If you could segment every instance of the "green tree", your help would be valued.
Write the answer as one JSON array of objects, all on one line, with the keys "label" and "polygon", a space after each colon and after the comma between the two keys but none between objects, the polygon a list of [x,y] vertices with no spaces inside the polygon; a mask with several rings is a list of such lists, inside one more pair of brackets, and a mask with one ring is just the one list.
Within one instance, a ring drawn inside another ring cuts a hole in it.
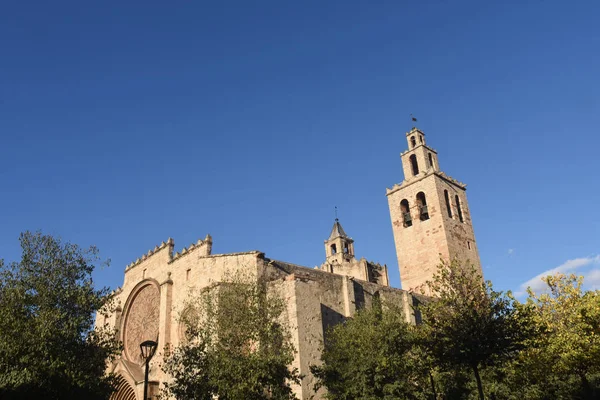
[{"label": "green tree", "polygon": [[298,370],[288,368],[294,359],[295,352],[287,325],[284,321],[285,304],[282,299],[261,282],[257,283],[245,278],[235,278],[203,290],[200,295],[191,297],[180,318],[185,328],[187,339],[173,351],[162,368],[173,378],[166,386],[165,395],[183,399],[211,399],[215,396],[227,400],[251,400],[268,399],[283,400],[296,399],[289,384],[299,382]]},{"label": "green tree", "polygon": [[108,289],[95,289],[91,275],[98,260],[98,251],[93,246],[86,250],[48,235],[26,232],[19,236],[23,254],[20,261],[7,264],[0,260],[0,398],[11,398],[26,399],[30,398],[63,399],[70,398],[107,399],[112,391],[112,377],[105,375],[106,360],[117,353],[118,345],[111,332],[93,329],[94,314],[109,301]]},{"label": "green tree", "polygon": [[467,368],[471,370],[476,381],[479,398],[484,399],[484,391],[480,371],[482,367],[497,365],[515,358],[520,350],[525,348],[526,340],[536,334],[530,322],[530,318],[525,314],[526,309],[516,307],[516,301],[510,296],[493,290],[491,282],[485,282],[475,268],[464,267],[457,262],[441,264],[432,281],[428,283],[429,291],[435,295],[431,301],[425,303],[420,309],[423,314],[424,328],[428,338],[428,347],[438,366],[442,369]]},{"label": "green tree", "polygon": [[414,326],[408,324],[400,307],[394,304],[383,304],[376,299],[372,307],[359,310],[354,317],[333,327],[327,334],[327,343],[321,356],[322,366],[311,366],[311,371],[318,380],[317,388],[322,386],[327,389],[327,398],[335,400],[358,399],[426,399],[434,393],[435,387],[431,383],[432,378],[425,359],[419,347],[415,345],[416,341]]},{"label": "green tree", "polygon": [[544,278],[548,289],[538,295],[528,288],[529,297],[523,306],[533,310],[533,317],[536,325],[545,333],[533,339],[530,345],[513,364],[509,371],[512,390],[529,399],[600,399],[600,290],[583,292],[582,287],[583,278],[572,275],[558,274]]}]

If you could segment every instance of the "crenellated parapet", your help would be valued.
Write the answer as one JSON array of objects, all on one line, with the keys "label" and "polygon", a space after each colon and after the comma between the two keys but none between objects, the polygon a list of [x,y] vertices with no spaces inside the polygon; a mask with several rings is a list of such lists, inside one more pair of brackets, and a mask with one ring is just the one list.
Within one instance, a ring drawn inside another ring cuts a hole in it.
[{"label": "crenellated parapet", "polygon": [[393,188],[386,188],[386,195],[390,195],[388,194],[395,192],[401,188],[401,184],[395,184],[391,187]]},{"label": "crenellated parapet", "polygon": [[369,281],[379,284],[383,286],[389,286],[389,282],[388,269],[386,264],[380,265],[382,264],[369,261],[367,264]]},{"label": "crenellated parapet", "polygon": [[368,261],[368,264],[376,269],[381,270],[387,269],[387,265],[381,265],[380,263],[376,263],[371,261]]},{"label": "crenellated parapet", "polygon": [[[399,154],[402,156],[407,154],[411,151],[409,150],[411,149],[403,151]],[[436,152],[438,151],[433,148],[428,146],[428,148],[436,153],[438,153]]]},{"label": "crenellated parapet", "polygon": [[139,258],[138,258],[133,262],[126,266],[125,271],[127,271],[132,268],[146,260],[164,251],[168,251],[169,260],[173,258],[172,254],[174,246],[174,241],[171,237],[165,243],[164,241],[159,245],[155,246],[154,249],[149,250],[148,252]]},{"label": "crenellated parapet", "polygon": [[195,243],[193,243],[189,246],[183,248],[180,252],[176,252],[171,259],[170,262],[173,262],[179,259],[192,253],[196,253],[200,257],[210,256],[212,252],[212,237],[208,233],[204,240],[199,240]]},{"label": "crenellated parapet", "polygon": [[[423,173],[416,176],[409,177],[399,184],[394,184],[392,188],[386,188],[386,195],[388,196],[393,193],[407,186],[411,185],[424,179],[429,175],[426,170]],[[449,176],[441,171],[433,171],[432,174],[437,176],[465,190],[466,190],[467,185]]]},{"label": "crenellated parapet", "polygon": [[437,175],[446,180],[466,190],[467,185],[449,176],[443,172],[439,171],[441,172],[436,172],[436,176]]},{"label": "crenellated parapet", "polygon": [[151,249],[145,254],[126,266],[125,271],[127,271],[143,262],[164,252],[167,252],[166,257],[168,264],[182,257],[194,252],[199,256],[210,256],[212,251],[212,237],[208,234],[203,240],[199,240],[186,248],[185,246],[180,252],[173,253],[174,249],[174,240],[170,237],[165,243],[164,241],[160,244]]}]

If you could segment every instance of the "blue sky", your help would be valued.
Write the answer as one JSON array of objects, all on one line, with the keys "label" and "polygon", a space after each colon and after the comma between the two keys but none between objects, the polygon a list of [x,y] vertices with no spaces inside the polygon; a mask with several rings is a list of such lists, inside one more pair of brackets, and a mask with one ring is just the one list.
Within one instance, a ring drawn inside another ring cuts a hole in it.
[{"label": "blue sky", "polygon": [[415,113],[430,145],[438,151],[442,171],[465,183],[485,276],[499,289],[520,291],[522,285],[542,272],[555,268],[589,275],[589,286],[600,285],[600,220],[598,170],[600,111],[600,35],[598,2],[509,1],[505,2],[378,1],[140,2],[21,1],[0,4],[0,222],[0,256],[10,261],[19,257],[18,233],[38,229],[82,245],[96,244],[113,264],[94,273],[98,285],[121,286],[124,266],[171,236],[178,250],[211,233],[216,254],[259,249],[269,257],[308,266],[320,264],[324,258],[323,242],[333,223],[335,205],[346,232],[354,238],[356,254],[389,265],[392,284],[400,286],[385,189],[403,180],[399,153],[406,148],[404,133],[412,126],[408,115]]}]

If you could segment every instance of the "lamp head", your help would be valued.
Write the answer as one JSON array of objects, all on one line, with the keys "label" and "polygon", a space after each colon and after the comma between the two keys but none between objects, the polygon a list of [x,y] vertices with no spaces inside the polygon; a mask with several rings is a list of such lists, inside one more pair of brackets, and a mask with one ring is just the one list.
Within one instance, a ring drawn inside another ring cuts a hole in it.
[{"label": "lamp head", "polygon": [[148,361],[152,358],[155,353],[158,343],[155,341],[150,340],[146,340],[140,344],[141,354],[142,358],[146,361]]}]

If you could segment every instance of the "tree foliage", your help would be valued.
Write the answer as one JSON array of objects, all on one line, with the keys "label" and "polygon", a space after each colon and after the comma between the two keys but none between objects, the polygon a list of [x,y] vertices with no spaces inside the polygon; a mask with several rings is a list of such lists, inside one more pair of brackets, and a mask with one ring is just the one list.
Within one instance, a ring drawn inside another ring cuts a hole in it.
[{"label": "tree foliage", "polygon": [[510,389],[521,398],[538,399],[600,399],[600,291],[582,291],[583,278],[572,275],[557,274],[544,278],[548,290],[538,294],[529,289],[529,296],[524,306],[533,311],[532,315],[536,325],[544,330],[544,334],[537,337],[530,341],[526,349],[515,362],[507,368]]},{"label": "tree foliage", "polygon": [[517,303],[510,294],[506,295],[501,292],[494,291],[491,282],[485,282],[476,269],[463,266],[456,262],[442,264],[428,286],[435,297],[420,308],[424,318],[424,328],[427,334],[430,351],[439,366],[446,369],[459,368],[467,368],[472,371],[477,384],[480,399],[484,400],[484,392],[480,372],[481,367],[497,365],[515,358],[525,347],[526,341],[534,336],[536,331],[527,314],[527,308],[517,307]]},{"label": "tree foliage", "polygon": [[94,313],[107,304],[109,294],[107,289],[95,289],[91,276],[99,256],[95,246],[85,250],[73,244],[63,242],[59,239],[39,233],[24,232],[20,237],[22,260],[7,265],[0,261],[0,398],[35,398],[58,399],[71,398],[106,399],[112,391],[112,377],[105,375],[106,360],[117,352],[118,346],[111,332],[93,329]]},{"label": "tree foliage", "polygon": [[[322,355],[322,365],[311,367],[320,384],[327,388],[329,399],[384,399],[389,398],[453,400],[482,398],[497,399],[550,399],[558,397],[540,397],[513,378],[527,374],[517,367],[536,343],[541,343],[550,330],[541,322],[532,302],[521,304],[508,293],[497,292],[474,271],[457,264],[443,263],[429,286],[434,296],[427,298],[414,310],[422,323],[415,325],[406,323],[400,305],[375,303],[374,308],[361,310],[353,317],[329,331],[327,343]],[[588,310],[585,314],[593,320],[593,313]],[[590,322],[587,332],[594,327]]]},{"label": "tree foliage", "polygon": [[327,334],[327,345],[322,354],[322,366],[311,366],[311,371],[319,381],[317,387],[324,386],[327,390],[326,398],[334,400],[361,399],[426,399],[433,393],[426,361],[419,347],[415,345],[417,341],[415,329],[406,322],[404,313],[398,305],[380,302],[376,300],[371,308],[359,310],[354,317],[332,328]]},{"label": "tree foliage", "polygon": [[163,368],[173,378],[166,386],[165,395],[183,399],[211,399],[216,395],[219,399],[234,400],[274,399],[281,400],[296,399],[289,384],[299,382],[298,370],[288,367],[294,359],[295,352],[287,325],[284,321],[285,304],[281,298],[268,289],[266,284],[253,282],[249,279],[234,278],[205,290],[199,296],[191,297],[180,318],[185,328],[187,340],[175,349]]}]

